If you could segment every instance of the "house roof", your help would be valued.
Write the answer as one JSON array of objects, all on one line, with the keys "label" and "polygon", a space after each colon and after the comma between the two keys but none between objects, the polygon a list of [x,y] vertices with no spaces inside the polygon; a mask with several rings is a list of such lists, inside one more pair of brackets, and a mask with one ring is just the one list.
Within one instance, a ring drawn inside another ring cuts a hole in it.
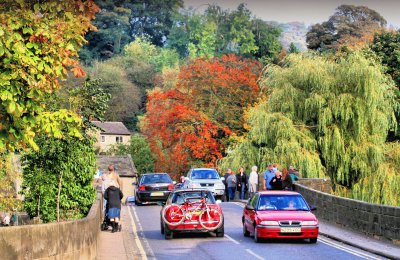
[{"label": "house roof", "polygon": [[92,123],[102,130],[102,133],[107,134],[130,135],[131,135],[131,133],[125,126],[122,122],[110,122],[92,121]]}]

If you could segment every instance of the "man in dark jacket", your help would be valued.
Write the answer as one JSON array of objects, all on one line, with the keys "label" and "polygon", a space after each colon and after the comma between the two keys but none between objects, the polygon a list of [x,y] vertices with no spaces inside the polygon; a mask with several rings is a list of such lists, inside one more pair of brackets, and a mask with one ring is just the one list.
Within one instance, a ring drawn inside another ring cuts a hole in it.
[{"label": "man in dark jacket", "polygon": [[106,190],[104,194],[104,198],[107,202],[107,206],[106,208],[108,209],[107,216],[110,220],[112,228],[113,233],[117,231],[118,229],[118,225],[120,216],[121,206],[121,200],[123,197],[123,195],[121,191],[117,186],[116,182],[113,179],[110,183],[110,185]]},{"label": "man in dark jacket", "polygon": [[224,176],[224,180],[223,182],[225,186],[225,197],[227,202],[229,202],[229,195],[227,181],[228,177],[231,175],[232,171],[231,169],[228,169],[226,174]]}]

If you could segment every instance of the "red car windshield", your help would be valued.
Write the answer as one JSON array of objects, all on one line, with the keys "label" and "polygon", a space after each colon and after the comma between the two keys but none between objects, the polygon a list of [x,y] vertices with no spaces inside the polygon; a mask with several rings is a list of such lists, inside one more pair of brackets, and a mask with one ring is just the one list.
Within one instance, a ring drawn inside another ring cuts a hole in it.
[{"label": "red car windshield", "polygon": [[289,210],[287,211],[293,210],[308,211],[310,210],[307,204],[302,196],[296,195],[261,195],[258,202],[257,209],[258,210]]}]

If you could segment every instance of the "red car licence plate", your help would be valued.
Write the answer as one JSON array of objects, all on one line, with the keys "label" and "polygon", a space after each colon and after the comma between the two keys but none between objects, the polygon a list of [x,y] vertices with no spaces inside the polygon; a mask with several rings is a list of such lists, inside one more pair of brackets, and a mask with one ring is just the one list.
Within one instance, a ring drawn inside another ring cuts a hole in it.
[{"label": "red car licence plate", "polygon": [[299,233],[301,232],[301,228],[299,227],[283,227],[285,228],[281,228],[280,231],[282,233]]}]

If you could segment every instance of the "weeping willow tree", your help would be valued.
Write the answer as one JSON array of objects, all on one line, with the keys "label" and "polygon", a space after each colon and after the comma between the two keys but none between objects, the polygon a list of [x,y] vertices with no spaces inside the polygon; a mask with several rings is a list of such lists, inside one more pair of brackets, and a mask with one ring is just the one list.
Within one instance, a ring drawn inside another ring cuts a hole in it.
[{"label": "weeping willow tree", "polygon": [[400,145],[396,143],[386,143],[387,132],[397,126],[394,114],[395,103],[393,94],[394,86],[392,81],[384,74],[381,66],[361,53],[355,53],[340,57],[324,57],[310,53],[289,55],[283,67],[271,67],[267,70],[262,84],[266,90],[266,97],[248,112],[247,121],[249,128],[247,135],[228,151],[228,156],[221,160],[219,166],[225,168],[243,164],[247,165],[252,164],[260,166],[261,170],[270,162],[277,162],[283,165],[293,164],[300,168],[304,177],[318,177],[329,176],[333,183],[333,187],[336,194],[370,202],[394,205],[400,205],[396,190],[400,185],[400,175],[394,170],[400,167]]}]

